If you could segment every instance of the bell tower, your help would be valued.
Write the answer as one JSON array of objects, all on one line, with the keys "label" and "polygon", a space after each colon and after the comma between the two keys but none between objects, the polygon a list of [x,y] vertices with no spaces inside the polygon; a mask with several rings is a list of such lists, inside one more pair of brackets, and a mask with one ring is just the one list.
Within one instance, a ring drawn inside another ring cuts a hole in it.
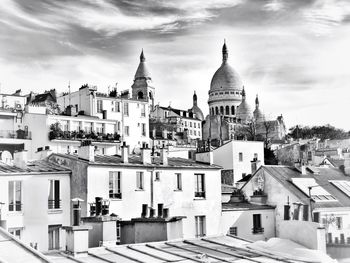
[{"label": "bell tower", "polygon": [[140,55],[140,62],[134,77],[134,82],[132,86],[132,98],[135,99],[140,100],[147,101],[151,104],[150,105],[152,109],[154,105],[154,98],[155,90],[153,86],[152,85],[152,79],[146,65],[146,60],[143,49]]}]

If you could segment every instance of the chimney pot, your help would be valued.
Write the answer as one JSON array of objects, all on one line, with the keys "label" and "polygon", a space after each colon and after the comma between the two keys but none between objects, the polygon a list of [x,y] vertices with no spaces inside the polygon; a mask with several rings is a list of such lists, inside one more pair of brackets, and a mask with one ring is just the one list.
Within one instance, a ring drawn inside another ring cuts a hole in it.
[{"label": "chimney pot", "polygon": [[163,218],[168,218],[169,216],[169,208],[163,208]]},{"label": "chimney pot", "polygon": [[95,197],[96,203],[96,211],[95,209],[96,213],[96,216],[100,216],[102,212],[102,202],[103,198],[101,197]]},{"label": "chimney pot", "polygon": [[150,213],[149,218],[154,218],[155,214],[155,209],[154,208],[150,208]]},{"label": "chimney pot", "polygon": [[142,204],[142,211],[141,216],[142,218],[146,218],[148,214],[148,204]]},{"label": "chimney pot", "polygon": [[161,218],[163,217],[163,212],[164,204],[160,203],[158,205],[158,217]]},{"label": "chimney pot", "polygon": [[122,162],[124,163],[128,163],[129,147],[130,146],[127,146],[125,141],[124,141],[122,146],[121,147],[121,152]]},{"label": "chimney pot", "polygon": [[164,148],[164,145],[162,149],[161,147],[160,154],[161,160],[161,164],[166,165],[164,166],[168,165],[168,153],[167,149]]}]

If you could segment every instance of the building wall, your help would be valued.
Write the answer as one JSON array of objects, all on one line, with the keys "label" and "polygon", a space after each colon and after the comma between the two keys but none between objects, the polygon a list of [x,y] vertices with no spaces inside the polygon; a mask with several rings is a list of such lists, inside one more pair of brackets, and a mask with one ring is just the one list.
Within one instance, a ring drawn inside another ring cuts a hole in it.
[{"label": "building wall", "polygon": [[[2,207],[1,218],[6,221],[6,229],[17,228],[22,229],[21,238],[26,244],[37,243],[39,251],[48,251],[48,225],[60,225],[65,226],[70,225],[70,177],[68,173],[64,174],[48,174],[26,175],[12,175],[0,176],[0,200],[6,204]],[[18,181],[22,181],[22,211],[18,212],[9,211],[8,207],[9,199],[9,181],[13,180]],[[50,179],[60,180],[60,187],[61,209],[53,210],[48,210],[48,193],[49,181]],[[60,230],[60,246],[63,250],[65,246],[65,232]]]},{"label": "building wall", "polygon": [[[274,209],[263,209],[259,210],[252,210],[230,211],[222,211],[221,224],[222,234],[229,234],[230,227],[237,227],[237,236],[250,240],[254,241],[259,240],[266,240],[270,238],[275,237],[275,220]],[[264,233],[254,234],[252,233],[253,225],[253,214],[261,214],[261,225],[264,229]]]},{"label": "building wall", "polygon": [[[243,178],[243,173],[247,175],[252,173],[251,162],[257,153],[258,158],[261,162],[261,164],[264,164],[264,146],[263,142],[249,141],[239,141],[233,140],[228,143],[221,146],[213,150],[213,156],[214,164],[222,166],[224,170],[233,169],[234,181],[235,182]],[[241,162],[239,157],[239,153],[242,153],[243,158]]]},{"label": "building wall", "polygon": [[[185,238],[194,237],[195,233],[195,216],[206,215],[207,235],[212,235],[220,232],[221,194],[220,170],[212,170],[180,169],[176,170],[170,169],[157,169],[160,173],[160,180],[155,182],[155,174],[153,177],[153,188],[154,208],[156,208],[158,203],[163,203],[165,207],[170,209],[170,216],[187,216],[183,219],[184,235]],[[109,175],[109,171],[122,171],[122,199],[110,199],[110,213],[115,213],[124,220],[142,216],[141,215],[142,204],[151,204],[151,171],[144,168],[123,168],[90,166],[88,169],[88,202],[94,202],[94,198],[98,196],[108,200]],[[194,196],[194,173],[205,173],[206,199],[196,199]],[[144,171],[144,190],[136,190],[136,171]],[[175,173],[182,173],[182,190],[180,191],[175,188],[176,178]]]},{"label": "building wall", "polygon": [[[282,185],[274,178],[266,173],[264,173],[262,169],[259,169],[252,179],[245,184],[242,189],[249,201],[250,201],[250,196],[252,196],[254,191],[258,189],[256,179],[258,175],[262,174],[264,181],[264,185],[263,190],[266,195],[267,193],[267,204],[270,205],[275,206],[275,212],[276,236],[279,237],[279,233],[280,225],[284,220],[284,204],[285,206],[289,200],[291,207],[291,211],[293,211],[293,203],[300,202],[302,201]],[[304,200],[302,200],[303,203],[308,204],[307,198]]]}]

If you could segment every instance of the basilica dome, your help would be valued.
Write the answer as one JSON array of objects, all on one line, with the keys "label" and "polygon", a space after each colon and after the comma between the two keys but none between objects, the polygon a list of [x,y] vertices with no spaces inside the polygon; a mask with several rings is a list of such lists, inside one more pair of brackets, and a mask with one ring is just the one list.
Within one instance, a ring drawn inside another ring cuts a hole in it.
[{"label": "basilica dome", "polygon": [[213,76],[211,82],[210,91],[212,91],[222,89],[231,89],[242,90],[243,85],[239,75],[238,74],[227,62],[228,54],[226,43],[224,43],[222,50],[223,56],[223,60],[222,64]]}]

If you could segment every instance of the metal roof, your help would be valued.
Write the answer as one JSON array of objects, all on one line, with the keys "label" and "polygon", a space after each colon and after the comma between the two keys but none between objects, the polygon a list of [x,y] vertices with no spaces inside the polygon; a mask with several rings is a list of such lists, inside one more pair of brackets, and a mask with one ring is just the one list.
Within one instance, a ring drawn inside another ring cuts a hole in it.
[{"label": "metal roof", "polygon": [[42,173],[55,173],[70,172],[70,170],[63,167],[57,164],[51,162],[46,159],[42,159],[44,160],[41,160],[29,162],[27,164],[24,168],[16,167],[18,166],[9,165],[5,163],[0,161],[0,175],[15,174],[21,174]]},{"label": "metal roof", "polygon": [[91,248],[86,255],[81,255],[75,258],[66,254],[52,254],[47,256],[55,263],[67,262],[94,263],[110,262],[127,263],[137,262],[142,263],[175,262],[183,263],[198,262],[233,262],[246,263],[253,262],[257,263],[278,262],[287,262],[291,263],[302,262],[321,262],[307,257],[302,258],[292,254],[292,252],[288,254],[266,249],[260,248],[249,241],[231,236],[219,236],[215,237],[199,238],[198,239],[145,243],[104,247]]}]

